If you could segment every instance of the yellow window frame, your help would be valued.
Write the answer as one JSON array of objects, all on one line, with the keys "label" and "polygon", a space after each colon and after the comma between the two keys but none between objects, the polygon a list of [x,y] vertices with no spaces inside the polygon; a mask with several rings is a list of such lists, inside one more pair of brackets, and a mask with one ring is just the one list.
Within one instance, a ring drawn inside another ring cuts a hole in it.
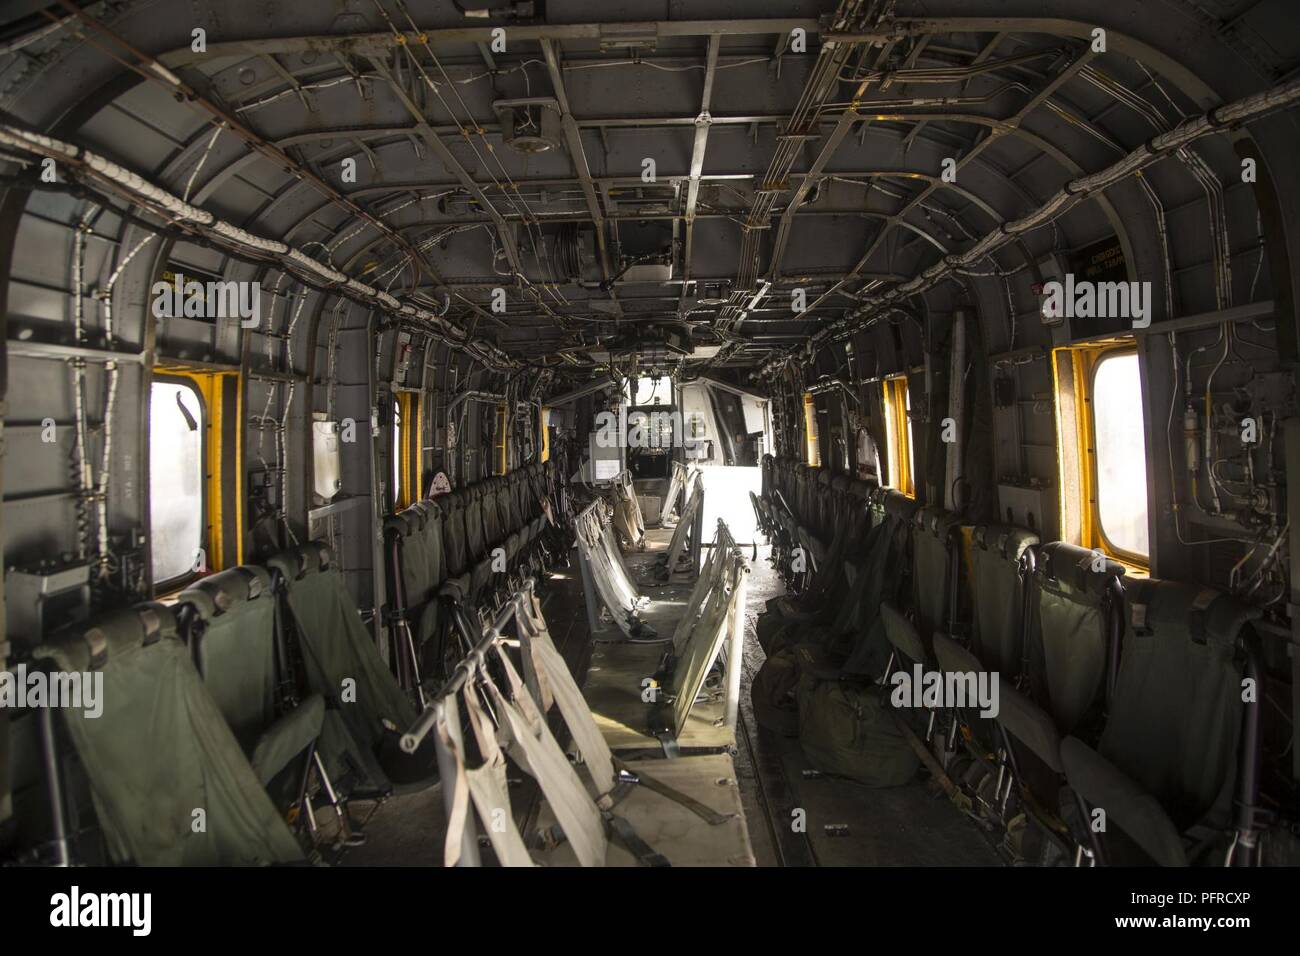
[{"label": "yellow window frame", "polygon": [[911,428],[908,416],[908,380],[905,375],[886,379],[882,383],[882,397],[886,430],[887,457],[889,462],[889,476],[891,487],[911,498],[915,498],[915,482],[913,469]]},{"label": "yellow window frame", "polygon": [[1101,361],[1110,356],[1136,353],[1136,344],[1130,340],[1115,340],[1099,343],[1054,348],[1052,353],[1057,443],[1058,497],[1060,538],[1091,550],[1098,550],[1141,574],[1149,569],[1149,557],[1115,547],[1105,535],[1099,513],[1097,463],[1092,395],[1095,372]]},{"label": "yellow window frame", "polygon": [[539,410],[539,446],[540,450],[539,461],[544,464],[550,460],[550,444],[548,422],[550,409],[542,405]]},{"label": "yellow window frame", "polygon": [[395,393],[394,397],[402,427],[400,437],[395,450],[398,457],[399,483],[394,499],[398,510],[408,507],[418,499],[421,486],[422,466],[423,403],[418,392],[404,391]]},{"label": "yellow window frame", "polygon": [[[155,365],[154,374],[189,381],[200,394],[205,408],[205,485],[204,544],[208,570],[213,572],[243,564],[244,492],[243,438],[244,428],[244,388],[239,372],[232,370],[208,370],[189,365]],[[227,424],[222,395],[227,380],[235,382],[236,404],[233,450],[224,439]],[[225,561],[226,546],[225,521],[228,507],[234,511],[234,562]],[[235,487],[231,489],[224,488],[222,480],[223,465],[227,454],[233,454]]]},{"label": "yellow window frame", "polygon": [[804,393],[803,398],[803,403],[805,434],[805,463],[812,467],[822,467],[821,455],[815,398],[812,393]]}]

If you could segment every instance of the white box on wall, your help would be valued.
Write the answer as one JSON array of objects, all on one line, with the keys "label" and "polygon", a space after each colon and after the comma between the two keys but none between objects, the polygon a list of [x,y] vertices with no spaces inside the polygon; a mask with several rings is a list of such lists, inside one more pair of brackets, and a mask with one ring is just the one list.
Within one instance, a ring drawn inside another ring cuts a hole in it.
[{"label": "white box on wall", "polygon": [[313,419],[313,489],[316,497],[328,503],[341,489],[341,469],[339,428],[338,423],[324,420],[323,416]]}]

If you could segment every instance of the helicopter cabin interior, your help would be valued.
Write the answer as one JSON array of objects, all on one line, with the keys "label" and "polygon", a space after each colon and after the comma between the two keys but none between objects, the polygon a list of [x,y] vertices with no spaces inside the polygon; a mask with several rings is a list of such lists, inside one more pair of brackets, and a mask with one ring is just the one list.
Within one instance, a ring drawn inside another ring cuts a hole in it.
[{"label": "helicopter cabin interior", "polygon": [[4,631],[0,643],[0,858],[8,865],[1254,867],[1300,864],[1300,568],[1298,363],[1300,359],[1300,10],[1285,0],[368,0],[271,4],[246,0],[12,0],[0,9],[0,406]]}]

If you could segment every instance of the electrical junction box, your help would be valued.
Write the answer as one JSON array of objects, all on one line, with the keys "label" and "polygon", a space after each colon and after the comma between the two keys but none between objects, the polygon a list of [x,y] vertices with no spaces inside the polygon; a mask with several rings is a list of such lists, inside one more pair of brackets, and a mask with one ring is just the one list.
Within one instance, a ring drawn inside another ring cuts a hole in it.
[{"label": "electrical junction box", "polygon": [[42,568],[30,570],[11,570],[5,574],[5,610],[7,635],[14,643],[29,646],[36,645],[55,628],[87,618],[90,604],[90,564],[79,564],[60,568]]}]

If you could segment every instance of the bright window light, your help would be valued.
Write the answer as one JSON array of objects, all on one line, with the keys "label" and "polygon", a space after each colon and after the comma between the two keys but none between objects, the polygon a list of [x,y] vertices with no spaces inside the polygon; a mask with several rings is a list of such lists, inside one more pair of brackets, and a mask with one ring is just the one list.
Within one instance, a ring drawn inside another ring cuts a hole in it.
[{"label": "bright window light", "polygon": [[1144,439],[1144,419],[1138,356],[1132,352],[1105,356],[1095,367],[1093,387],[1094,438],[1097,474],[1097,513],[1101,531],[1113,548],[1145,558],[1149,553],[1146,454]]},{"label": "bright window light", "polygon": [[403,425],[401,413],[401,403],[394,394],[393,407],[393,439],[391,460],[392,474],[391,495],[394,509],[398,508],[398,503],[401,499],[401,453],[403,434]]},{"label": "bright window light", "polygon": [[204,539],[203,463],[204,409],[197,391],[188,384],[156,380],[151,387],[150,430],[150,496],[153,576],[156,586],[180,579],[199,569],[198,563]]},{"label": "bright window light", "polygon": [[[906,377],[884,380],[882,387],[886,436],[886,454],[888,465],[888,485],[910,497],[915,497],[913,466],[915,458],[912,423],[908,414],[910,410],[910,394]],[[907,437],[906,446],[901,442],[900,435],[905,429]]]},{"label": "bright window light", "polygon": [[813,394],[805,393],[803,397],[803,402],[805,422],[805,462],[809,465],[815,467],[821,467],[821,458],[819,438],[819,430],[815,400]]}]

